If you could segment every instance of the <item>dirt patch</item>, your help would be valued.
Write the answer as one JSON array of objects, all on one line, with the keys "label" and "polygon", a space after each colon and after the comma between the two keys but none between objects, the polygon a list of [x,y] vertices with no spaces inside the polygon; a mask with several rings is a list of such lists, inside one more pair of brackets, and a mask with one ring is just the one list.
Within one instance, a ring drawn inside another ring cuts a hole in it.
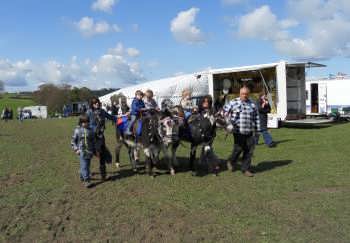
[{"label": "dirt patch", "polygon": [[9,187],[21,184],[23,184],[25,180],[24,175],[23,173],[14,173],[7,175],[1,178],[0,179],[0,183],[1,185],[0,190],[2,191]]}]

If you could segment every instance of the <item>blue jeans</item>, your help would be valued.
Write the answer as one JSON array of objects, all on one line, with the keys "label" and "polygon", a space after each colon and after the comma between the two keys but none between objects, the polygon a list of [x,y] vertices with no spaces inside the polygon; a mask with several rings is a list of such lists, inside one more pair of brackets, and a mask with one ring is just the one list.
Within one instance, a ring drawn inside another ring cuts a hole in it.
[{"label": "blue jeans", "polygon": [[90,166],[91,158],[86,158],[86,155],[85,158],[82,152],[81,152],[79,156],[80,160],[80,178],[85,181],[89,181],[90,179]]},{"label": "blue jeans", "polygon": [[[267,145],[271,145],[273,142],[273,140],[269,132],[267,131],[269,130],[262,130],[261,133],[263,135],[264,143]],[[256,144],[258,144],[260,136],[260,134],[257,134],[256,137]]]},{"label": "blue jeans", "polygon": [[134,122],[135,124],[136,119],[136,115],[131,115],[131,119],[128,125],[127,129],[126,134],[132,134],[131,127],[132,129]]}]

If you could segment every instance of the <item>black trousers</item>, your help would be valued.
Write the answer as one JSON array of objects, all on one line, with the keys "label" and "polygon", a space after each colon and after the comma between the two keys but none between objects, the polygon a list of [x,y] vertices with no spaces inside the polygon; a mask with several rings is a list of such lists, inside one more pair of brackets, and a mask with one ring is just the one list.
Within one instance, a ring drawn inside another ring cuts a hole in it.
[{"label": "black trousers", "polygon": [[104,136],[100,137],[96,137],[96,145],[95,143],[96,148],[96,152],[97,152],[99,156],[100,168],[100,173],[102,177],[105,177],[106,175],[106,163],[108,163],[108,164],[112,162],[112,156],[110,152],[106,146]]},{"label": "black trousers", "polygon": [[229,159],[234,167],[236,165],[240,155],[243,151],[243,158],[242,162],[241,171],[244,172],[250,169],[251,165],[251,162],[255,146],[255,138],[252,134],[248,135],[238,134],[233,134],[234,138],[234,145],[232,154]]}]

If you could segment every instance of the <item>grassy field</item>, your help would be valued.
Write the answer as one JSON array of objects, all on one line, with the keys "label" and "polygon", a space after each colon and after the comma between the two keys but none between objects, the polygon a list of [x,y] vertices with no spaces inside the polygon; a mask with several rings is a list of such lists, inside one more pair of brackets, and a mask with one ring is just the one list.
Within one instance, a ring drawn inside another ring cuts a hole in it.
[{"label": "grassy field", "polygon": [[[0,242],[80,242],[84,241],[107,242],[350,242],[350,148],[350,124],[343,124],[317,129],[281,129],[272,131],[272,135],[279,143],[277,148],[270,149],[262,145],[257,146],[253,163],[257,173],[254,178],[246,178],[239,172],[222,171],[218,177],[210,175],[199,177],[192,177],[190,172],[182,172],[173,177],[162,173],[154,179],[142,174],[133,175],[124,152],[123,165],[119,173],[112,165],[108,167],[110,180],[91,189],[83,188],[78,178],[78,159],[70,149],[70,137],[76,121],[71,119],[65,120],[44,120],[26,121],[22,124],[17,122],[1,123],[0,136]],[[225,138],[224,134],[220,133],[215,143],[215,149],[220,158],[225,159],[229,155],[232,145],[232,137]],[[109,124],[106,135],[108,144],[111,149],[115,141],[113,129]],[[189,149],[181,147],[178,153],[184,164]],[[94,178],[99,179],[97,162],[94,158],[92,169]]]},{"label": "grassy field", "polygon": [[0,95],[0,112],[2,112],[2,111],[6,106],[12,108],[12,109],[14,112],[14,120],[17,116],[17,108],[19,107],[23,107],[35,105],[35,103],[30,97],[20,96],[16,96],[16,94],[2,94],[4,95]]}]

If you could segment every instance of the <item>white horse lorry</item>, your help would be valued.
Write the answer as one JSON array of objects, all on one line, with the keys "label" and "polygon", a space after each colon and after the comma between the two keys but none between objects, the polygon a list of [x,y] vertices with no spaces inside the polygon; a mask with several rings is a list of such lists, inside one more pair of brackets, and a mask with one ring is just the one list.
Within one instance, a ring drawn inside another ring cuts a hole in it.
[{"label": "white horse lorry", "polygon": [[28,106],[23,108],[24,118],[26,119],[30,118],[47,119],[48,115],[47,110],[47,106]]},{"label": "white horse lorry", "polygon": [[324,67],[324,65],[310,62],[289,62],[283,61],[275,63],[219,69],[212,69],[196,73],[168,78],[147,82],[124,88],[99,98],[105,106],[111,103],[111,97],[115,95],[123,95],[127,97],[130,104],[137,89],[144,91],[150,88],[154,93],[154,97],[159,105],[163,99],[169,98],[177,105],[181,98],[181,94],[184,89],[188,89],[192,91],[192,97],[197,98],[210,94],[213,98],[214,102],[221,101],[224,103],[239,95],[239,89],[242,84],[247,84],[251,89],[252,98],[256,99],[261,92],[266,92],[272,106],[272,111],[269,117],[272,122],[269,127],[275,127],[279,121],[305,119],[306,113],[305,70],[311,67]]},{"label": "white horse lorry", "polygon": [[328,115],[332,113],[338,113],[343,116],[350,116],[350,76],[342,74],[338,74],[337,76],[331,76],[327,78],[312,78],[306,81],[306,110],[307,115]]}]

